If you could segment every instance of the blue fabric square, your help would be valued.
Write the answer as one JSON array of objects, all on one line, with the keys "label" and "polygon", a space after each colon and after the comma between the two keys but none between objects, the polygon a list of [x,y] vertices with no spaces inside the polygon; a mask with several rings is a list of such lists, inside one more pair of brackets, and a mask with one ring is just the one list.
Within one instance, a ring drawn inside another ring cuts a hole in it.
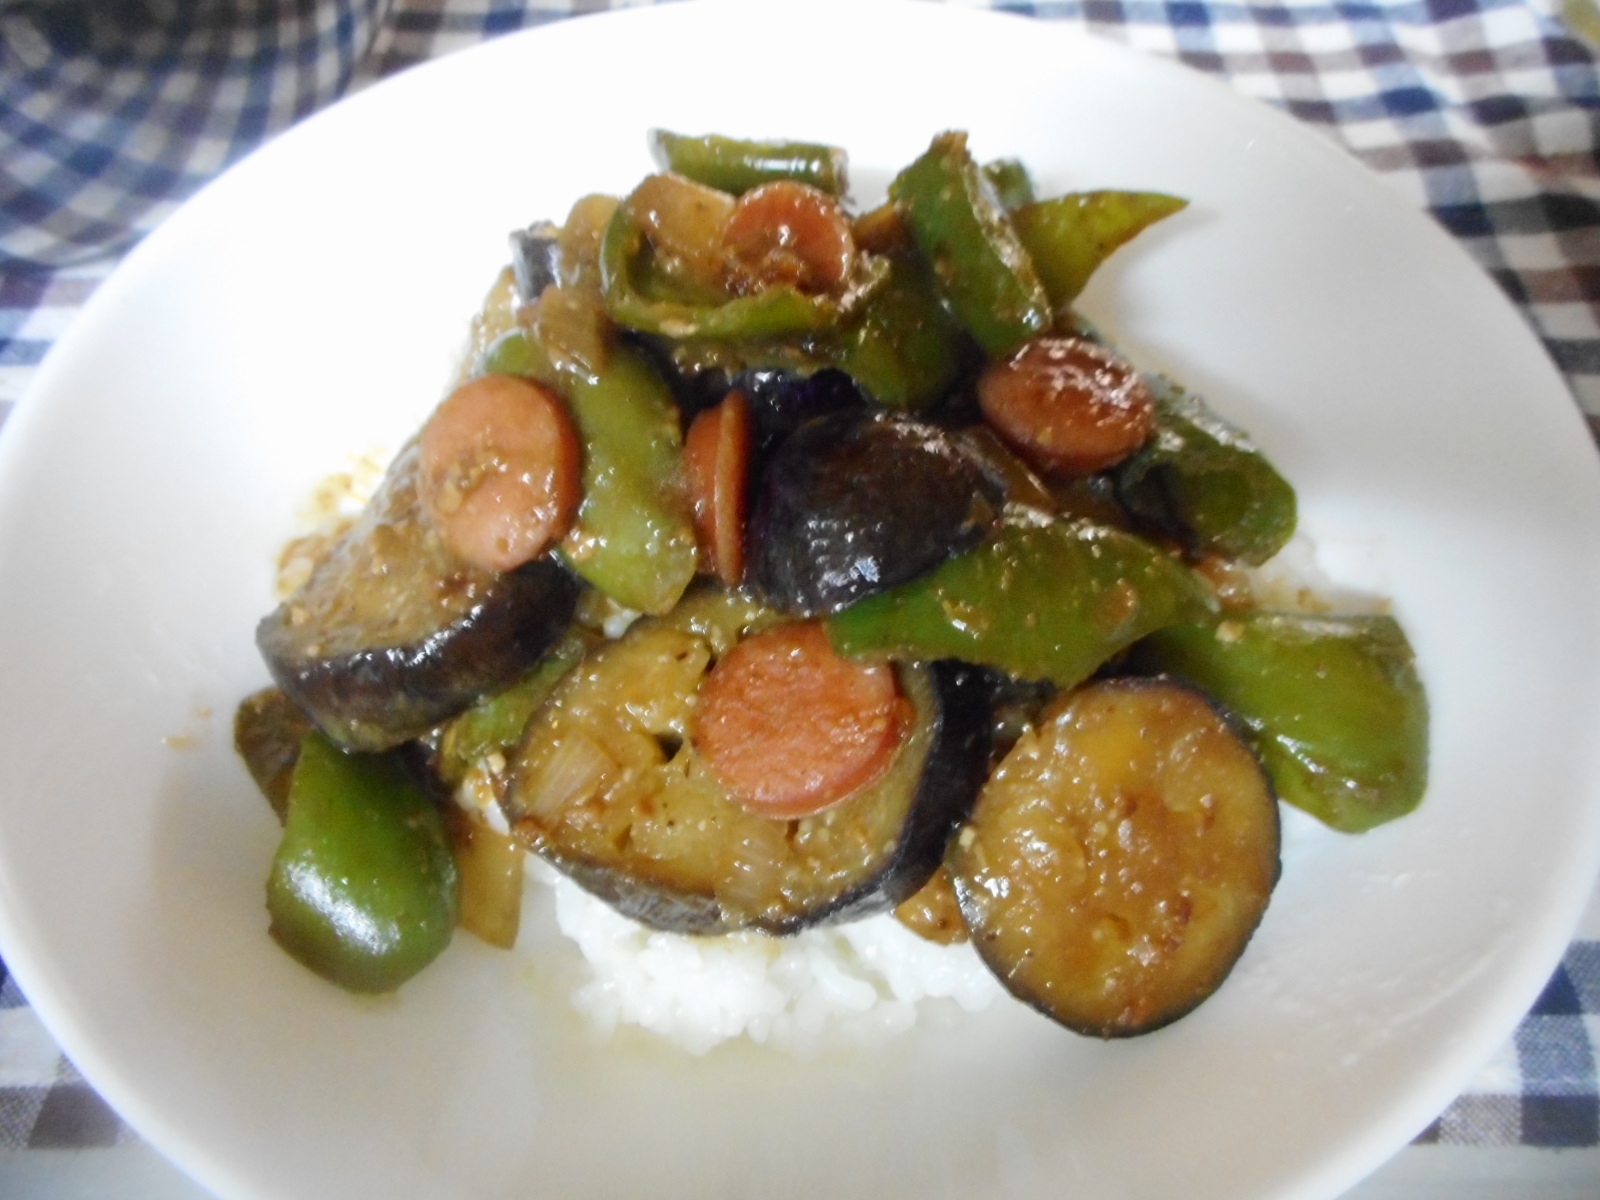
[{"label": "blue fabric square", "polygon": [[1514,1036],[1524,1093],[1554,1096],[1587,1095],[1594,1099],[1596,1092],[1595,1054],[1582,1018],[1578,1016],[1551,1016],[1534,1014],[1524,1019]]},{"label": "blue fabric square", "polygon": [[1385,91],[1379,96],[1383,107],[1388,114],[1395,116],[1408,116],[1437,111],[1439,107],[1438,101],[1431,92],[1421,86],[1404,86]]},{"label": "blue fabric square", "polygon": [[1580,1000],[1583,1012],[1600,1015],[1600,941],[1579,941],[1569,947],[1563,961],[1563,968]]},{"label": "blue fabric square", "polygon": [[1477,15],[1493,5],[1480,3],[1476,0],[1426,0],[1424,7],[1425,12],[1421,20],[1432,23]]},{"label": "blue fabric square", "polygon": [[483,28],[486,36],[493,36],[522,29],[525,20],[521,5],[492,9],[483,20]]},{"label": "blue fabric square", "polygon": [[1212,23],[1210,14],[1206,5],[1186,0],[1178,0],[1167,5],[1166,10],[1172,26],[1178,29],[1201,27],[1209,28]]},{"label": "blue fabric square", "polygon": [[1536,1095],[1523,1097],[1521,1144],[1539,1147],[1574,1147],[1600,1145],[1600,1107],[1593,1096],[1551,1096]]},{"label": "blue fabric square", "polygon": [[1578,1016],[1584,1011],[1580,996],[1566,967],[1562,965],[1557,969],[1531,1011],[1534,1016]]}]

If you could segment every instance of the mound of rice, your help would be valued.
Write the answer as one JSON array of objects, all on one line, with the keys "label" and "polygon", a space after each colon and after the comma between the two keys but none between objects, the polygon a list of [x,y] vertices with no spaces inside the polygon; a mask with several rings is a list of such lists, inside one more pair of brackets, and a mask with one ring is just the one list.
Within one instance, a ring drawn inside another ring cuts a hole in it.
[{"label": "mound of rice", "polygon": [[999,983],[967,945],[941,946],[919,938],[888,914],[780,939],[747,931],[718,937],[693,937],[652,931],[622,915],[530,855],[529,875],[553,890],[559,930],[579,946],[593,977],[574,991],[572,1001],[597,1035],[607,1036],[620,1025],[636,1025],[667,1038],[696,1056],[739,1036],[803,1056],[834,1046],[877,1042],[910,1030],[917,1021],[920,1001],[945,998],[967,1011],[982,1010],[1004,993]]}]

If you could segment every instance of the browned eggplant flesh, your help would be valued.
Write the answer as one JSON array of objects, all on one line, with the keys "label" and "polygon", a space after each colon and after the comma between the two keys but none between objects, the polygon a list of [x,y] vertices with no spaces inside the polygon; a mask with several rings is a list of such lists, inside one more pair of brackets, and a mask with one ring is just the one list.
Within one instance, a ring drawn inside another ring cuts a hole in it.
[{"label": "browned eggplant flesh", "polygon": [[979,788],[988,760],[987,688],[969,670],[955,665],[898,667],[899,684],[915,715],[888,771],[827,811],[789,820],[752,814],[732,799],[689,737],[697,693],[716,660],[749,633],[773,627],[779,617],[736,593],[705,592],[689,598],[671,615],[640,622],[618,641],[603,646],[572,672],[532,723],[514,761],[505,811],[513,829],[532,849],[625,914],[653,928],[704,935],[748,927],[782,935],[819,922],[846,920],[891,908],[921,887],[941,861],[948,838]]},{"label": "browned eggplant flesh", "polygon": [[501,574],[463,563],[445,547],[418,499],[418,448],[414,441],[398,455],[381,487],[360,518],[327,552],[306,582],[258,626],[257,643],[276,683],[334,742],[348,749],[383,750],[417,737],[486,694],[509,685],[534,664],[571,621],[578,583],[548,556]]},{"label": "browned eggplant flesh", "polygon": [[894,916],[902,925],[927,941],[942,945],[962,944],[968,941],[968,931],[961,913],[953,879],[946,865],[941,864],[924,886],[895,908]]},{"label": "browned eggplant flesh", "polygon": [[250,695],[239,705],[234,718],[234,747],[281,822],[286,815],[293,773],[304,737],[315,725],[280,689],[270,686]]},{"label": "browned eggplant flesh", "polygon": [[1261,918],[1279,874],[1279,816],[1273,789],[1256,757],[1222,714],[1195,689],[1164,679],[1120,679],[1091,684],[1062,697],[1010,751],[985,785],[971,819],[952,844],[951,868],[963,914],[978,952],[1012,994],[1077,1032],[1108,1038],[1146,1033],[1185,1015],[1214,991],[1233,967]]}]

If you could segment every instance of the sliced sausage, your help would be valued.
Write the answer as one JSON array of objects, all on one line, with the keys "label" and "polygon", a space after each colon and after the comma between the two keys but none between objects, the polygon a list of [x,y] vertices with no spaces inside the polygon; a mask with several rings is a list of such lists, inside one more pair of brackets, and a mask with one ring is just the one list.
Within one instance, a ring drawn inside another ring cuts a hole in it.
[{"label": "sliced sausage", "polygon": [[468,382],[451,394],[434,413],[421,433],[419,491],[425,508],[445,543],[464,560],[491,571],[506,572],[536,558],[569,528],[579,499],[581,451],[576,432],[561,400],[546,388],[527,379],[506,375],[488,375]]},{"label": "sliced sausage", "polygon": [[748,292],[775,285],[788,285],[811,295],[841,291],[855,266],[856,249],[849,219],[837,199],[817,189],[791,181],[774,181],[744,194],[735,206],[722,235],[736,286]]},{"label": "sliced sausage", "polygon": [[981,410],[991,426],[1028,462],[1047,473],[1090,474],[1113,466],[1142,446],[1155,428],[1155,402],[1149,387],[1131,363],[1103,345],[1085,338],[1044,336],[1033,339],[1009,355],[990,364],[980,377],[977,386]]},{"label": "sliced sausage", "polygon": [[700,691],[692,739],[719,779],[745,809],[771,817],[798,817],[826,810],[878,778],[893,760],[911,715],[890,666],[864,664],[838,656],[819,622],[795,622],[748,637],[719,660]]},{"label": "sliced sausage", "polygon": [[741,392],[731,391],[721,403],[696,415],[686,436],[683,461],[691,498],[697,538],[710,572],[731,588],[739,586],[744,573],[744,537],[752,436],[750,406]]}]

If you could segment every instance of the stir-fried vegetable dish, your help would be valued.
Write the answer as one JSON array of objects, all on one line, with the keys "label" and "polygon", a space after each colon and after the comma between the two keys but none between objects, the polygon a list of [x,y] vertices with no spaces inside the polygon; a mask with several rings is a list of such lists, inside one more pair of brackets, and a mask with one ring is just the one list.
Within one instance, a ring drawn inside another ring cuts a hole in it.
[{"label": "stir-fried vegetable dish", "polygon": [[1177,384],[1133,364],[1074,308],[1102,260],[1186,202],[1155,193],[1098,190],[1040,198],[1021,163],[975,160],[963,133],[945,133],[895,177],[881,206],[856,210],[838,148],[655,133],[658,170],[626,196],[584,196],[563,219],[515,231],[510,262],[474,321],[460,381],[396,458],[364,514],[328,541],[307,580],[261,623],[256,639],[276,685],[240,706],[235,742],[285,824],[266,890],[273,938],[304,965],[351,991],[391,991],[436,957],[459,924],[497,946],[516,941],[525,854],[533,853],[647,927],[703,936],[750,928],[776,935],[890,910],[926,938],[971,945],[1012,994],[1070,1028],[1103,1038],[1143,1033],[1183,1015],[1220,986],[1259,923],[1279,874],[1280,800],[1350,833],[1410,812],[1425,789],[1428,709],[1406,637],[1392,617],[1264,608],[1246,580],[1295,533],[1295,492],[1246,436]]}]

